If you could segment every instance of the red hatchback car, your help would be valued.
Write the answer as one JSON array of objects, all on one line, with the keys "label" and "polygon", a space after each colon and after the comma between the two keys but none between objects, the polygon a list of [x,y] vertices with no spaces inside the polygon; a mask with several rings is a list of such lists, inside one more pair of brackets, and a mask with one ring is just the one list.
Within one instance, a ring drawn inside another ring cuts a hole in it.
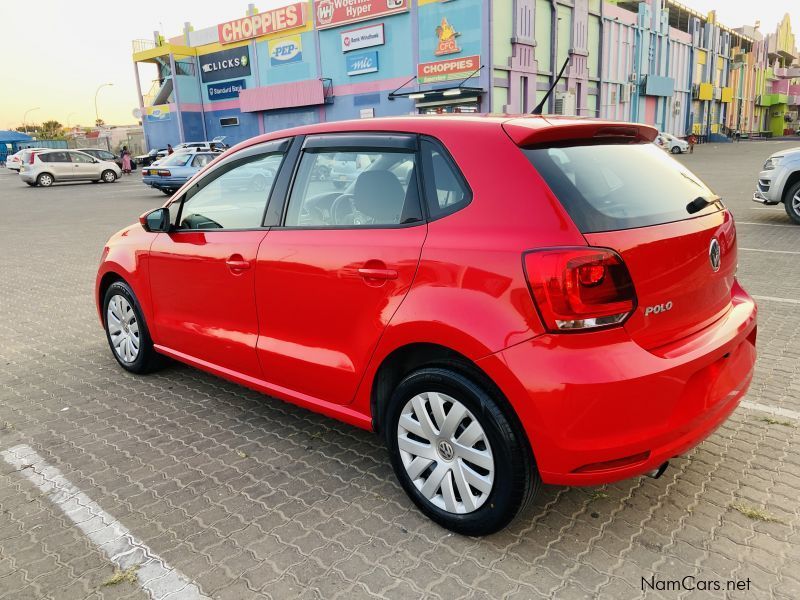
[{"label": "red hatchback car", "polygon": [[736,231],[731,213],[701,180],[651,143],[658,132],[650,126],[574,118],[450,116],[397,118],[320,124],[267,134],[234,147],[190,180],[170,201],[112,237],[104,249],[96,283],[98,309],[113,354],[123,368],[139,374],[154,368],[161,354],[384,436],[398,481],[421,510],[438,523],[460,533],[479,535],[502,529],[535,494],[540,484],[594,485],[663,470],[668,460],[700,443],[733,412],[749,385],[755,360],[756,306],[737,281]]}]

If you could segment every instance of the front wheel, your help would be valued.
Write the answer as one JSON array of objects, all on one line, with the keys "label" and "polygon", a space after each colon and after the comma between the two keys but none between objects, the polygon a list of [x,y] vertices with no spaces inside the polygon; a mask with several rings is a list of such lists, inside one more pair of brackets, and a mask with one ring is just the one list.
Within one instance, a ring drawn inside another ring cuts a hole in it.
[{"label": "front wheel", "polygon": [[102,181],[106,183],[112,183],[116,181],[117,177],[113,170],[104,170],[101,176]]},{"label": "front wheel", "polygon": [[424,514],[442,526],[464,535],[484,535],[496,532],[506,526],[537,492],[540,480],[522,429],[512,415],[508,415],[491,393],[456,371],[437,367],[421,369],[407,376],[396,388],[387,407],[385,434],[394,471],[405,491]]},{"label": "front wheel", "polygon": [[159,356],[155,351],[139,304],[131,288],[124,281],[117,281],[110,285],[104,296],[103,307],[103,315],[107,338],[110,348],[117,362],[126,370],[139,374],[150,372],[159,366]]},{"label": "front wheel", "polygon": [[681,154],[681,152],[682,152],[680,148],[681,147],[675,146],[673,148],[672,146],[671,153],[674,154]]},{"label": "front wheel", "polygon": [[800,181],[791,187],[787,193],[784,201],[787,214],[795,223],[800,225]]}]

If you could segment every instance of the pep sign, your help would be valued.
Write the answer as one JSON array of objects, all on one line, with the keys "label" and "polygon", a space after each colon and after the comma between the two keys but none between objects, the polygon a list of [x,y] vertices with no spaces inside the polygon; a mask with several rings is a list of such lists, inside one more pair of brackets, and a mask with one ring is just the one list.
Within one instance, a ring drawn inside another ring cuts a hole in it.
[{"label": "pep sign", "polygon": [[300,35],[292,36],[275,40],[271,40],[268,45],[271,67],[294,63],[302,61],[302,39]]}]

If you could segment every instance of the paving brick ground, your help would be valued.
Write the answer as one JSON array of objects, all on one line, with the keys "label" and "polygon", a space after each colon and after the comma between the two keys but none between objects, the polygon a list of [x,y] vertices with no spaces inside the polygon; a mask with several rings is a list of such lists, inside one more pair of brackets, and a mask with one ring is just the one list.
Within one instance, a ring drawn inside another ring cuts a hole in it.
[{"label": "paving brick ground", "polygon": [[[800,422],[743,407],[704,444],[674,463],[661,480],[643,478],[591,489],[546,487],[537,502],[505,531],[482,540],[453,535],[420,516],[395,482],[384,449],[376,436],[301,410],[179,364],[145,378],[122,373],[110,355],[92,303],[92,283],[102,244],[109,235],[164,199],[131,177],[112,185],[74,184],[45,189],[30,189],[11,173],[0,174],[0,452],[25,443],[167,562],[213,598],[627,598],[800,598]],[[0,461],[0,599],[147,598],[136,583],[103,586],[115,572],[111,563],[40,490],[7,464]],[[755,174],[766,156],[787,143],[753,142],[696,148],[696,155],[681,157],[722,194],[739,222],[740,256],[740,278],[751,294],[800,301],[800,262],[797,255],[755,252],[759,249],[800,251],[800,227],[791,227],[782,207],[765,209],[749,202]],[[759,360],[748,402],[800,412],[800,324],[795,303],[766,300],[760,302]],[[661,587],[687,576],[722,584],[723,591],[643,590],[643,578]],[[729,593],[723,590],[728,580],[749,583],[749,590]],[[775,520],[756,520],[738,509]]]}]

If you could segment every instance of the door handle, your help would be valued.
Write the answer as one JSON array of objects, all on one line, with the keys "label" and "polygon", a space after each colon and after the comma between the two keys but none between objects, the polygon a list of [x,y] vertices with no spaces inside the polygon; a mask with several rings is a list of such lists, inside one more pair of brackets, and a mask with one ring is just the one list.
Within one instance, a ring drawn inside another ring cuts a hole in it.
[{"label": "door handle", "polygon": [[235,254],[230,257],[226,260],[226,264],[233,273],[238,274],[244,271],[249,269],[251,265],[250,261],[244,260],[241,255]]},{"label": "door handle", "polygon": [[398,271],[391,269],[369,268],[359,268],[358,272],[364,279],[381,280],[393,280],[398,278]]}]

